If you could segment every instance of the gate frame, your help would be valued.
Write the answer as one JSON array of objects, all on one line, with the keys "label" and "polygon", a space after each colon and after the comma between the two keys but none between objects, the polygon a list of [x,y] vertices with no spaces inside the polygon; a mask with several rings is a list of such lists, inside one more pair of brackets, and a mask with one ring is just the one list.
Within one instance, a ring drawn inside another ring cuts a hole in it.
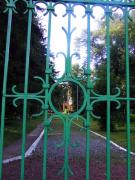
[{"label": "gate frame", "polygon": [[[76,0],[48,1],[41,1],[46,5],[47,9],[46,15],[48,15],[48,34],[47,53],[45,75],[45,80],[40,77],[34,77],[41,81],[43,89],[37,93],[29,93],[28,90],[29,64],[31,33],[32,16],[37,2],[28,1],[24,0],[26,4],[27,8],[28,20],[27,46],[26,51],[26,60],[25,75],[24,92],[22,93],[16,91],[16,86],[13,86],[12,90],[12,94],[7,94],[6,90],[7,88],[8,67],[9,61],[9,55],[10,43],[12,27],[12,17],[16,10],[16,3],[20,0],[10,0],[6,1],[6,5],[4,13],[8,14],[7,36],[6,40],[4,74],[3,84],[2,101],[1,122],[0,141],[1,139],[0,150],[0,180],[2,177],[2,169],[3,149],[5,121],[6,98],[13,98],[13,102],[16,107],[16,101],[23,100],[23,117],[22,140],[22,149],[21,172],[21,180],[24,180],[25,160],[26,129],[27,111],[27,101],[33,99],[41,103],[41,107],[42,105],[40,116],[43,112],[44,116],[44,137],[43,180],[47,179],[46,178],[46,174],[47,144],[48,129],[53,118],[58,117],[64,122],[64,146],[65,150],[64,159],[64,165],[62,170],[64,173],[64,179],[67,180],[69,176],[69,171],[72,175],[68,162],[68,152],[70,131],[71,123],[78,117],[83,120],[85,125],[86,131],[86,180],[90,180],[90,130],[89,132],[91,118],[89,117],[93,116],[93,107],[95,103],[103,101],[107,102],[107,135],[106,162],[106,179],[109,180],[110,178],[110,104],[112,101],[118,103],[118,109],[120,106],[120,100],[124,100],[126,102],[127,120],[127,179],[130,180],[131,178],[131,160],[130,153],[131,149],[130,140],[130,101],[134,101],[135,99],[130,97],[129,65],[128,34],[128,16],[129,8],[135,8],[135,2],[124,0],[126,1],[120,0],[113,1],[105,0],[102,1],[98,0]],[[103,95],[95,93],[93,89],[93,84],[91,80],[91,71],[90,67],[91,59],[90,48],[91,50],[91,44],[90,39],[91,35],[90,31],[92,10],[93,5],[97,5],[104,8],[106,20],[106,32],[107,66],[107,94]],[[111,95],[110,88],[110,22],[111,8],[113,7],[121,7],[124,13],[125,29],[125,51],[126,73],[126,97],[120,97],[120,90],[117,86],[116,88],[118,91],[115,95]],[[78,79],[74,79],[71,76],[71,61],[73,54],[71,54],[70,47],[72,34],[75,29],[71,29],[71,16],[74,16],[73,12],[75,5],[79,5],[78,4],[83,6],[85,9],[85,15],[87,19],[87,32],[88,36],[87,51],[87,70],[84,72],[87,77],[87,84],[86,88],[80,83]],[[52,16],[56,14],[54,10],[56,4],[63,4],[66,8],[66,13],[67,14],[63,15],[68,17],[68,29],[63,28],[67,38],[67,54],[61,53],[64,54],[65,62],[66,69],[63,77],[50,87],[49,84],[49,78],[51,75],[52,71],[49,66],[50,58],[50,46],[52,22]],[[69,115],[58,112],[52,104],[51,95],[56,85],[62,82],[66,82],[67,81],[73,82],[78,85],[82,89],[84,97],[84,101],[82,106],[77,112],[69,114]],[[55,115],[53,115],[48,120],[48,112],[49,104],[55,113]],[[84,109],[85,107],[87,114],[85,119],[79,115]],[[92,92],[95,96],[90,96]],[[40,92],[44,91],[44,95]]]}]

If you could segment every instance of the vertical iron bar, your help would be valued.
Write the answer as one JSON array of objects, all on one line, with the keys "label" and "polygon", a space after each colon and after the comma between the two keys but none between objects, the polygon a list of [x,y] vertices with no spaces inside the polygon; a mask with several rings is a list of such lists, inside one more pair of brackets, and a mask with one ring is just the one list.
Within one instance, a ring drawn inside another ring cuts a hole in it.
[{"label": "vertical iron bar", "polygon": [[[21,180],[25,179],[24,178],[25,161],[25,153],[26,137],[26,128],[27,112],[27,102],[28,88],[28,84],[29,70],[29,66],[30,54],[30,50],[31,36],[32,20],[32,11],[30,8],[28,11],[28,25],[27,40],[26,55],[26,59],[25,76],[24,91],[24,95],[23,112],[23,118],[22,135],[22,152],[21,156],[22,154],[21,165]],[[32,3],[32,0],[30,0],[30,3]]]},{"label": "vertical iron bar", "polygon": [[128,10],[129,9],[125,8],[125,52],[126,68],[126,96],[127,100],[126,111],[127,127],[127,179],[130,180],[131,178],[131,160],[130,153],[131,149],[130,136],[130,99],[129,101],[130,95],[130,85],[129,74],[130,76],[129,69],[129,56],[128,41],[129,41],[128,34]]},{"label": "vertical iron bar", "polygon": [[[65,67],[66,74],[70,76],[71,70],[71,56],[70,58],[71,52],[70,53],[71,43],[71,12],[70,11],[68,12],[67,10],[68,16],[68,25],[67,40],[67,57],[66,61],[68,62],[65,62],[66,66]],[[71,8],[71,4],[69,2],[69,7],[67,8]]]},{"label": "vertical iron bar", "polygon": [[[48,129],[46,126],[44,129],[44,149],[43,162],[43,180],[46,180],[46,175],[47,171],[46,170],[47,156],[47,146],[48,136],[47,138],[48,134]],[[45,117],[47,117],[47,113],[45,113]]]},{"label": "vertical iron bar", "polygon": [[[89,108],[90,102],[90,89],[91,83],[90,85],[91,81],[90,76],[91,72],[90,69],[91,51],[90,53],[91,47],[91,43],[90,28],[90,22],[91,12],[87,12],[87,35],[88,33],[87,42],[87,109],[88,107],[87,111],[86,124],[86,180],[89,180],[90,178],[90,133],[89,129],[90,125],[90,112],[88,106]],[[88,8],[90,9],[90,7],[88,4]]]},{"label": "vertical iron bar", "polygon": [[[77,93],[76,97],[77,99],[77,103],[76,103],[77,105],[77,113],[79,108],[78,107],[79,106],[78,103],[79,103],[78,98],[78,84],[77,87]],[[78,119],[78,113],[77,115],[77,121]],[[78,71],[77,74],[78,76]]]},{"label": "vertical iron bar", "polygon": [[[48,116],[48,97],[49,91],[47,87],[45,90],[45,106],[44,121],[44,146],[43,144],[44,149],[43,162],[43,180],[46,180],[47,170],[46,172],[47,162],[47,149],[48,133],[48,128],[45,124],[47,120]],[[52,14],[51,10],[48,9],[48,35],[47,50],[46,64],[45,77],[45,82],[48,87],[49,83],[49,72],[48,74],[49,70],[50,54],[50,50],[51,34],[51,28]],[[52,6],[52,2],[50,2],[48,6]]]},{"label": "vertical iron bar", "polygon": [[[12,8],[9,8],[8,13],[8,20],[7,31],[6,44],[5,57],[4,74],[3,83],[2,98],[2,102],[1,119],[1,123],[0,140],[0,180],[2,179],[2,168],[3,152],[4,136],[4,132],[5,120],[5,116],[6,100],[6,96],[7,80],[8,72],[9,56],[9,50],[10,46],[11,34],[12,20],[12,16],[13,12]],[[12,0],[11,1],[12,3]]]},{"label": "vertical iron bar", "polygon": [[69,174],[68,169],[69,171],[69,164],[68,151],[69,143],[70,129],[68,128],[70,128],[69,124],[69,120],[66,116],[64,126],[64,133],[65,131],[64,135],[65,133],[64,140],[64,150],[65,148],[64,153],[64,180],[68,180]]},{"label": "vertical iron bar", "polygon": [[[64,130],[64,180],[68,180],[69,176],[69,157],[68,153],[69,143],[70,130],[69,121],[68,117],[65,117]],[[71,46],[71,33],[72,35],[71,30],[71,11],[69,11],[69,9],[71,10],[71,4],[70,2],[66,10],[67,12],[68,19],[67,22],[68,20],[67,29],[68,27],[67,34],[67,58],[65,64],[66,66],[65,71],[67,76],[70,76],[71,72],[71,54],[70,50]]]},{"label": "vertical iron bar", "polygon": [[106,13],[106,41],[107,57],[107,128],[106,133],[107,137],[106,146],[106,179],[109,180],[110,180],[110,13],[109,6],[107,6]]}]

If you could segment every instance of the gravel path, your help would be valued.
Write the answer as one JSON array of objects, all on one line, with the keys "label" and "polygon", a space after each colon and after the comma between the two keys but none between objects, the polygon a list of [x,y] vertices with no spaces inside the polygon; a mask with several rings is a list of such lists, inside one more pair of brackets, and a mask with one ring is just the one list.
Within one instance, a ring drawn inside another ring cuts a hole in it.
[{"label": "gravel path", "polygon": [[[91,156],[90,165],[90,176],[92,180],[105,180],[106,166],[105,158],[106,150],[106,141],[103,139],[94,135],[91,132],[90,158]],[[69,147],[69,164],[71,168],[74,173],[74,176],[70,176],[69,179],[74,180],[85,180],[85,149],[86,143],[85,138],[85,134],[77,131],[72,134],[72,143],[78,142],[79,146],[75,148]],[[52,136],[50,135],[48,139],[48,148],[47,171],[47,180],[61,180],[63,179],[62,175],[58,177],[58,172],[61,168],[63,164],[64,152],[63,148],[56,148],[56,144],[62,143],[62,135]],[[29,158],[26,159],[25,174],[25,180],[41,180],[42,178],[43,155],[43,139],[42,139],[33,155]],[[111,180],[127,180],[126,173],[126,153],[117,149],[115,146],[111,145]],[[20,174],[20,161],[16,161],[11,163],[3,165],[3,180],[19,180]],[[131,155],[131,168],[132,180],[135,180],[135,157]]]}]

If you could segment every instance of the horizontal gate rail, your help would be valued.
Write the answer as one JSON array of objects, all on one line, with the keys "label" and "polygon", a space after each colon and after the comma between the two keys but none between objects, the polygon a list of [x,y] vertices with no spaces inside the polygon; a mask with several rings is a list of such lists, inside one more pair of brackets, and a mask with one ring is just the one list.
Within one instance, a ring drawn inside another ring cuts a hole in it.
[{"label": "horizontal gate rail", "polygon": [[[135,1],[133,0],[112,0],[114,1],[108,0],[57,0],[59,1],[55,0],[54,1],[52,0],[51,2],[57,3],[55,2],[62,3],[70,3],[79,4],[77,3],[84,4],[99,5],[99,6],[103,5],[107,6],[105,5],[113,6],[128,7],[134,7],[135,5]],[[50,0],[46,0],[48,1],[44,1],[46,2],[50,2]]]}]

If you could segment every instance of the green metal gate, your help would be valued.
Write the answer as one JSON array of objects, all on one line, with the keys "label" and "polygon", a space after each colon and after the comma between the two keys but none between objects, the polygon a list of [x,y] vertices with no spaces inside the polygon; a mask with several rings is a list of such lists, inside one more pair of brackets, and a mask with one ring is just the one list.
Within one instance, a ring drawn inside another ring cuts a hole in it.
[{"label": "green metal gate", "polygon": [[[111,118],[110,106],[111,102],[116,102],[120,108],[120,102],[121,100],[125,101],[126,105],[127,133],[127,179],[130,180],[131,178],[131,157],[130,153],[131,149],[130,140],[130,103],[135,100],[135,98],[130,96],[129,63],[129,50],[128,43],[129,39],[128,34],[128,23],[129,11],[135,8],[135,4],[134,0],[70,0],[48,1],[41,1],[23,0],[27,7],[27,11],[26,11],[28,18],[27,37],[26,58],[24,90],[23,92],[17,92],[13,86],[12,90],[12,94],[7,94],[7,79],[8,75],[9,55],[10,43],[12,28],[12,18],[14,13],[16,13],[16,3],[20,0],[5,0],[5,8],[3,12],[8,14],[7,36],[6,41],[5,55],[4,76],[3,82],[2,103],[1,119],[0,144],[0,176],[2,180],[2,176],[3,146],[4,140],[5,116],[6,102],[7,98],[12,98],[14,104],[19,100],[23,100],[23,115],[22,138],[22,143],[21,176],[21,180],[25,179],[24,178],[25,166],[25,154],[26,134],[27,112],[27,108],[28,100],[34,100],[41,103],[41,110],[44,117],[44,147],[43,170],[43,179],[46,180],[47,155],[48,129],[50,125],[52,120],[57,117],[63,120],[64,128],[64,164],[63,168],[64,176],[64,180],[69,179],[69,174],[70,170],[69,165],[68,151],[70,139],[70,133],[71,123],[78,117],[84,122],[86,137],[86,180],[91,179],[90,174],[90,127],[91,118],[93,114],[93,110],[94,104],[103,101],[107,102],[107,129],[106,134],[107,138],[106,143],[106,179],[110,180],[110,164],[111,166],[110,157],[110,116]],[[37,79],[41,80],[43,89],[38,93],[28,93],[29,62],[31,38],[31,30],[32,18],[34,11],[35,7],[38,2],[44,3],[47,8],[46,16],[48,14],[48,32],[47,53],[45,74],[45,78],[37,77]],[[102,7],[105,13],[106,37],[106,46],[107,66],[106,70],[107,74],[107,82],[106,80],[107,88],[107,94],[103,95],[95,93],[93,89],[93,83],[91,77],[91,71],[90,67],[91,61],[91,40],[91,34],[90,30],[91,26],[91,19],[93,8],[95,5]],[[110,56],[110,20],[113,7],[119,8],[123,11],[125,42],[125,56],[126,78],[126,92],[125,97],[120,97],[120,90],[117,86],[118,93],[111,95],[110,66],[111,61]],[[71,17],[73,16],[74,8],[78,4],[84,7],[85,11],[85,17],[87,17],[87,67],[85,70],[85,75],[87,78],[87,83],[86,87],[81,83],[79,79],[75,78],[71,75],[71,63],[73,54],[71,54],[71,46],[72,33],[76,30],[71,27]],[[63,4],[66,9],[66,14],[63,16],[67,17],[67,29],[63,27],[67,40],[67,50],[65,54],[63,52],[60,54],[63,54],[65,59],[65,72],[61,79],[56,80],[54,84],[50,86],[49,82],[49,78],[52,72],[49,65],[50,59],[50,45],[52,26],[52,18],[55,14],[55,6],[58,4]],[[58,111],[53,104],[52,99],[52,94],[56,86],[64,82],[70,82],[76,84],[82,90],[84,99],[82,104],[80,108],[75,112],[70,114],[64,114]],[[49,119],[48,117],[48,113],[49,105],[54,113]],[[79,114],[84,110],[86,110],[86,118],[85,118]]]}]

